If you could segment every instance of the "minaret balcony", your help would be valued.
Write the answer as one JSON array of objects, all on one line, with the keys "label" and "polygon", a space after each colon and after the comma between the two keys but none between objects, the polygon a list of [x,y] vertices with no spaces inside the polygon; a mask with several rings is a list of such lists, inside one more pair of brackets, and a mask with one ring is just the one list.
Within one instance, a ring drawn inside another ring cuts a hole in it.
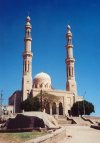
[{"label": "minaret balcony", "polygon": [[24,37],[24,41],[32,41],[32,38],[28,36],[26,37]]},{"label": "minaret balcony", "polygon": [[73,45],[69,43],[65,46],[68,48],[73,48]]},{"label": "minaret balcony", "polygon": [[68,58],[64,61],[67,63],[71,63],[70,62],[74,63],[75,61],[75,59],[73,58]]},{"label": "minaret balcony", "polygon": [[24,52],[23,54],[23,58],[26,58],[27,56],[32,57],[33,55],[33,53],[31,52]]},{"label": "minaret balcony", "polygon": [[30,23],[28,23],[25,25],[25,29],[32,29],[32,25],[31,27]]}]

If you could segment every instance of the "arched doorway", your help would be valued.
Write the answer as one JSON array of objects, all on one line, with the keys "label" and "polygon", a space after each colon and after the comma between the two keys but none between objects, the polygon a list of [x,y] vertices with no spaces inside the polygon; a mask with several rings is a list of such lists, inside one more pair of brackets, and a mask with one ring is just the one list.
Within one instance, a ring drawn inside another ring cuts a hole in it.
[{"label": "arched doorway", "polygon": [[63,106],[61,102],[59,104],[59,115],[63,115]]},{"label": "arched doorway", "polygon": [[56,114],[56,104],[57,103],[53,102],[52,107],[52,113],[53,115]]},{"label": "arched doorway", "polygon": [[50,105],[48,101],[45,106],[45,112],[48,114],[50,114]]}]

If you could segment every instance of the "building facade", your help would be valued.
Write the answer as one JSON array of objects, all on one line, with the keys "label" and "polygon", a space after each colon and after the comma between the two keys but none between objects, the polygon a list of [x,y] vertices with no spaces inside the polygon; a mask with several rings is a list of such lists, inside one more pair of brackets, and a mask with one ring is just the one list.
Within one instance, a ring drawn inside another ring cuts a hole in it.
[{"label": "building facade", "polygon": [[32,75],[32,60],[33,54],[31,51],[31,46],[32,40],[31,33],[32,27],[30,22],[30,18],[29,15],[26,19],[25,30],[24,44],[25,46],[23,54],[23,66],[22,85],[22,90],[19,92],[16,91],[13,95],[9,97],[9,105],[13,105],[14,107],[14,113],[21,112],[20,104],[22,100],[23,101],[27,99],[31,92],[33,97],[37,96],[42,90],[42,93],[45,92],[52,95],[59,97],[59,99],[56,103],[55,98],[54,101],[51,105],[48,100],[48,104],[46,110],[44,111],[50,114],[54,114],[67,115],[70,110],[72,106],[76,101],[83,100],[83,98],[77,94],[77,86],[75,78],[75,71],[74,66],[75,60],[73,54],[72,36],[71,29],[71,28],[68,24],[67,29],[66,38],[67,42],[66,47],[66,57],[65,61],[66,65],[66,90],[62,90],[54,89],[52,87],[52,83],[50,75],[46,74],[48,73],[42,72],[38,73],[34,78],[33,80]]}]

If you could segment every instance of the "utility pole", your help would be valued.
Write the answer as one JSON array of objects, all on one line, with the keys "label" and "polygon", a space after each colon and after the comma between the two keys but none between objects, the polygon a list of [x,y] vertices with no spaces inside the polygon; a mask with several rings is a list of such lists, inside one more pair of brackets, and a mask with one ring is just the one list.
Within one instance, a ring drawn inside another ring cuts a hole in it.
[{"label": "utility pole", "polygon": [[79,108],[79,100],[78,103],[78,117],[80,115]]},{"label": "utility pole", "polygon": [[84,103],[85,100],[86,90],[83,97],[83,104],[84,116],[85,114],[85,101]]},{"label": "utility pole", "polygon": [[2,103],[3,91],[1,89],[0,98],[0,117],[2,114]]},{"label": "utility pole", "polygon": [[41,113],[42,111],[42,88],[40,92],[41,98]]}]

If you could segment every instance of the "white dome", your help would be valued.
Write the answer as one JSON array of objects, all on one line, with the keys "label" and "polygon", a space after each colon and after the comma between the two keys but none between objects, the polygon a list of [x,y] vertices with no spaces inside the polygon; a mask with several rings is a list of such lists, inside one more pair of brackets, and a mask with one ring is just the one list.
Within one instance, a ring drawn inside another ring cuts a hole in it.
[{"label": "white dome", "polygon": [[41,72],[42,73],[38,73],[34,78],[33,83],[33,88],[43,88],[50,89],[51,87],[51,78],[47,73]]},{"label": "white dome", "polygon": [[36,78],[42,78],[51,80],[51,78],[47,73],[41,72],[42,73],[38,73],[35,77]]}]

